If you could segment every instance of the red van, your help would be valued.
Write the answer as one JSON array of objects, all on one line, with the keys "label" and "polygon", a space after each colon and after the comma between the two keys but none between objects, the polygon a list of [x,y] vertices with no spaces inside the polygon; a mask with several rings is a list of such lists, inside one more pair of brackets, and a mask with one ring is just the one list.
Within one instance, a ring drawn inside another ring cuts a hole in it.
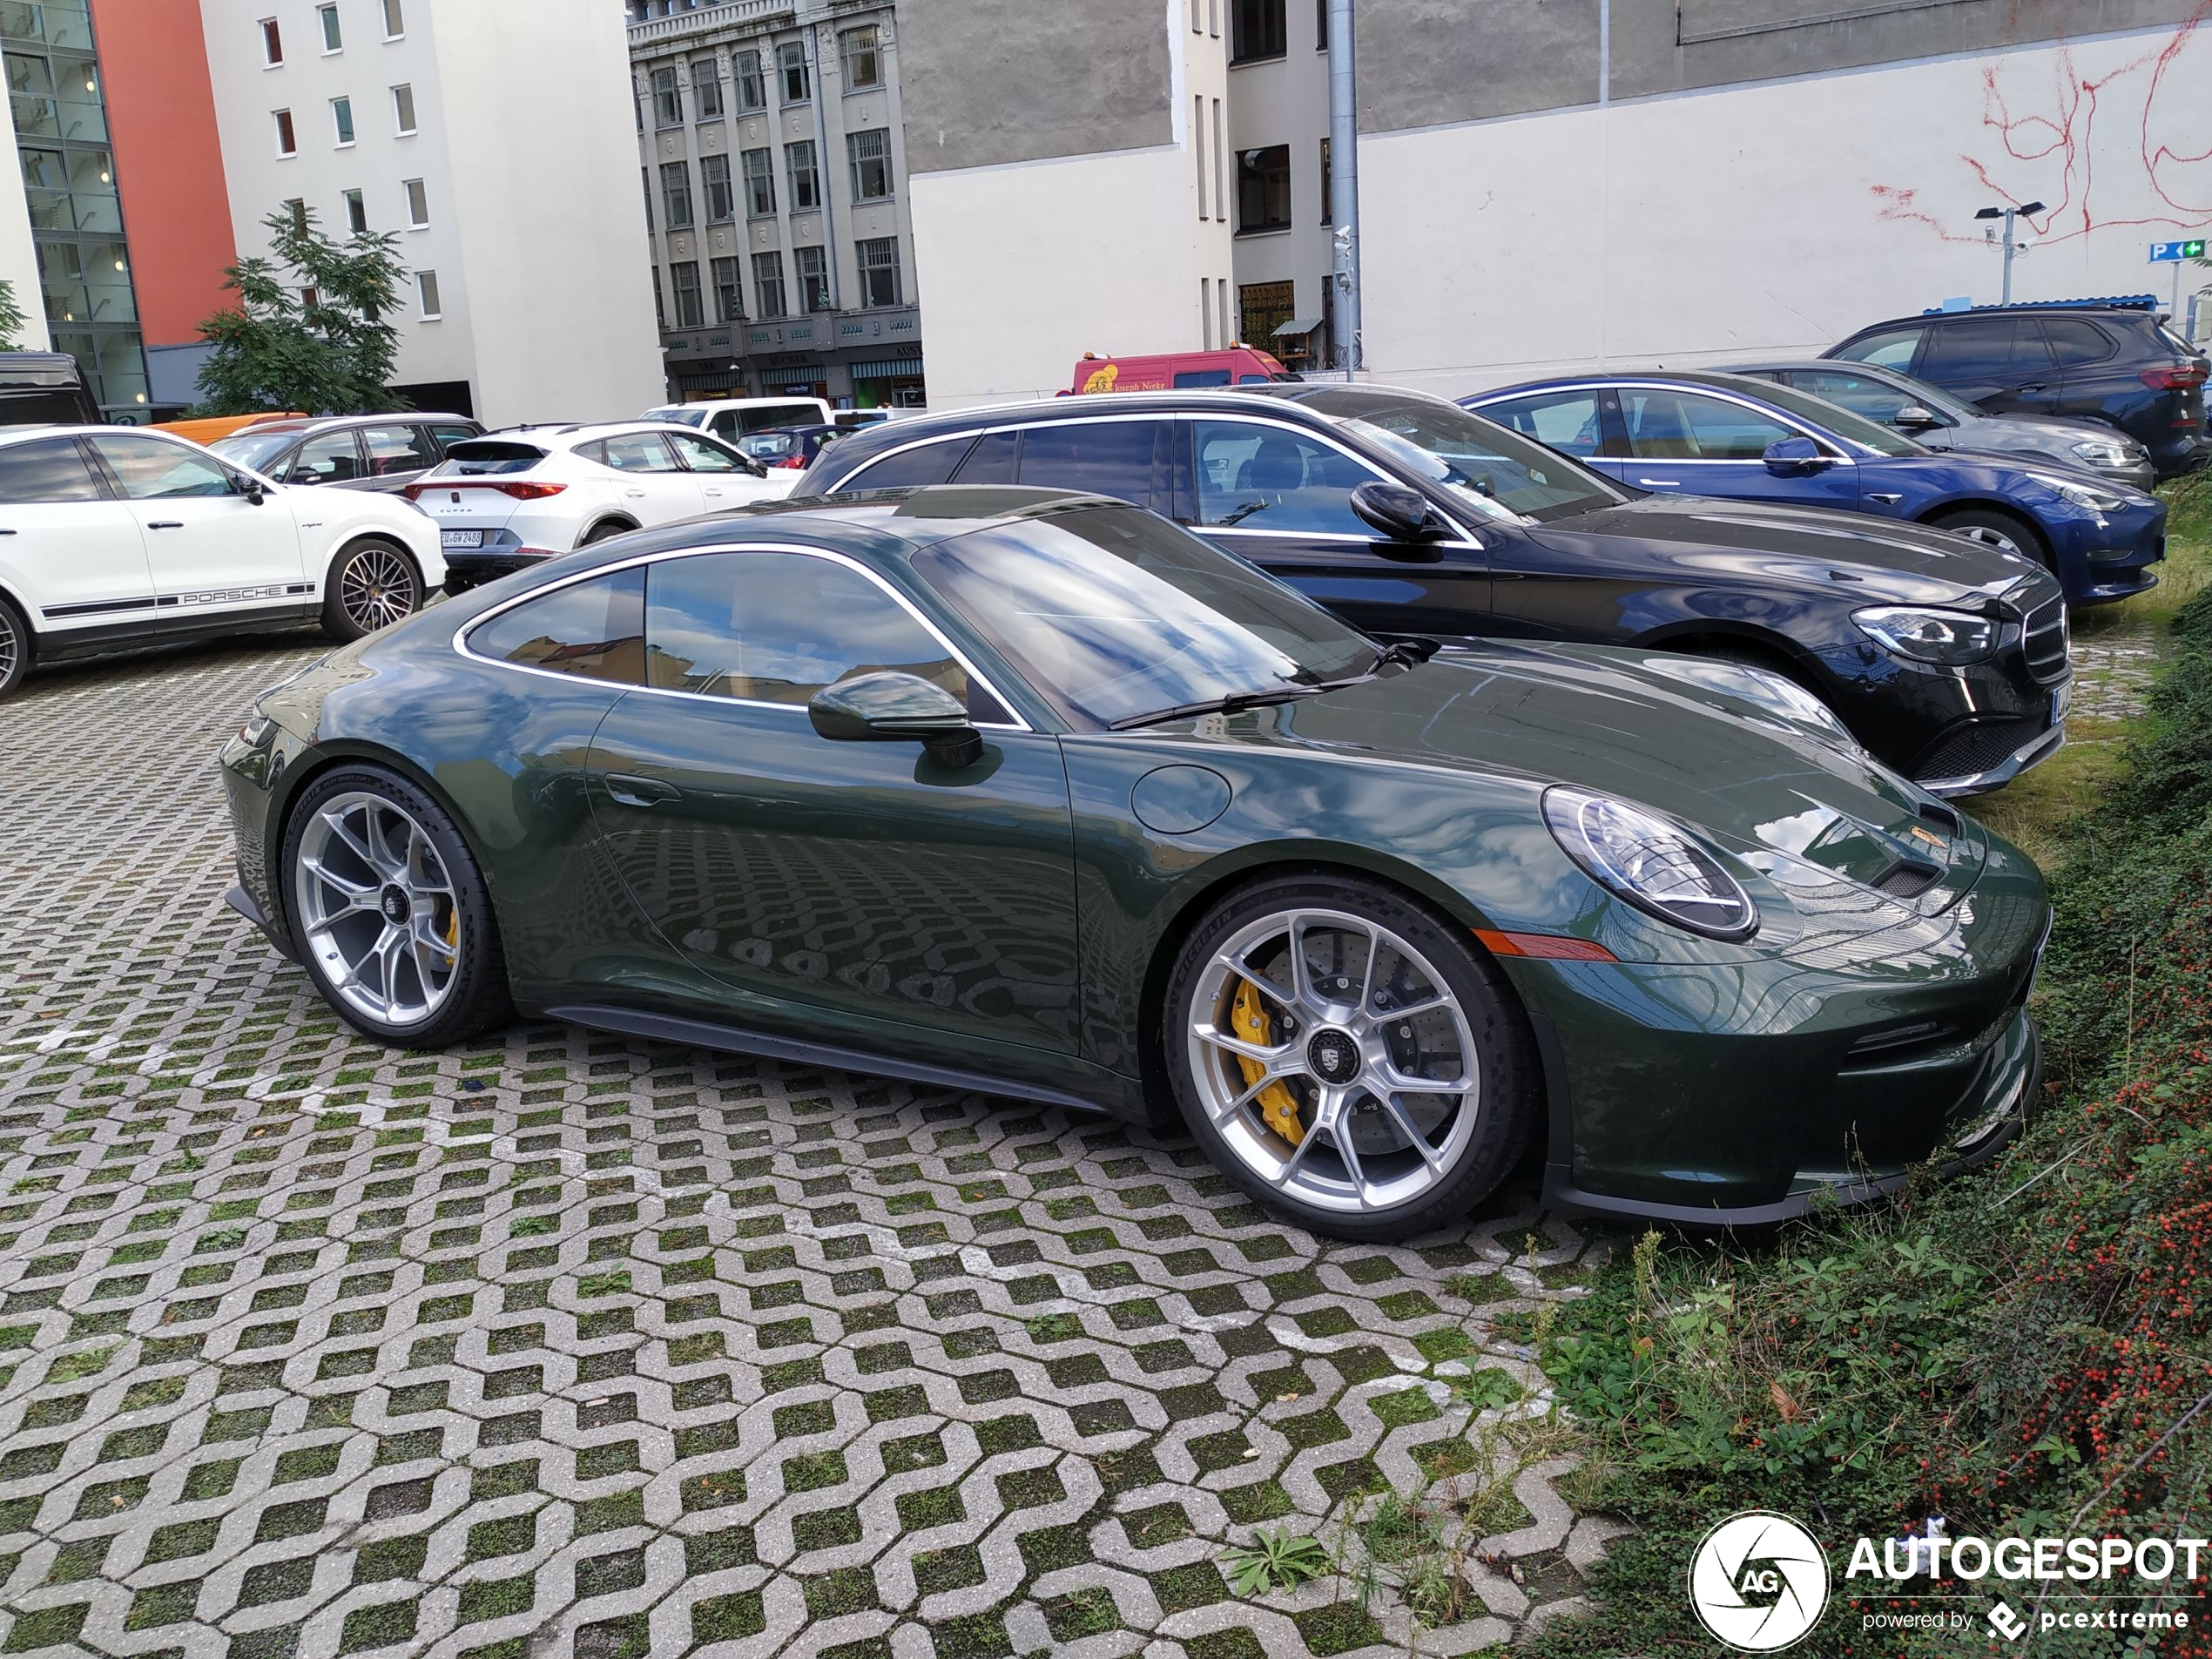
[{"label": "red van", "polygon": [[1087,353],[1076,366],[1069,395],[1177,388],[1183,389],[1298,379],[1271,354],[1251,347],[1240,345],[1220,350],[1118,358]]}]

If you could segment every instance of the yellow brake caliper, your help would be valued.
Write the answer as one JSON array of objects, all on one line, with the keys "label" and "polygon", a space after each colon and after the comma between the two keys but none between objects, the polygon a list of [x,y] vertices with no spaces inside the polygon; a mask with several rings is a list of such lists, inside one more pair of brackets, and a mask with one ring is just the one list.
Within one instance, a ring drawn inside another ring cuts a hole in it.
[{"label": "yellow brake caliper", "polygon": [[[1272,1024],[1262,1005],[1260,993],[1249,981],[1240,980],[1231,1010],[1231,1026],[1241,1039],[1254,1045],[1271,1047],[1274,1043]],[[1298,1116],[1299,1104],[1286,1082],[1277,1081],[1262,1090],[1257,1098],[1264,1123],[1295,1146],[1303,1140],[1305,1130]],[[1266,1071],[1259,1062],[1239,1055],[1238,1063],[1247,1084],[1256,1082]]]}]

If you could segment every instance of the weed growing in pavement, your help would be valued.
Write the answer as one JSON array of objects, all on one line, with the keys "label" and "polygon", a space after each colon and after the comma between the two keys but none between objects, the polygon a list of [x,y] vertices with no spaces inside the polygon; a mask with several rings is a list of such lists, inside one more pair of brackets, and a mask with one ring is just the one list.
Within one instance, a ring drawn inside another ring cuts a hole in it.
[{"label": "weed growing in pavement", "polygon": [[1251,1596],[1278,1589],[1290,1589],[1323,1575],[1332,1566],[1328,1551],[1316,1537],[1278,1529],[1256,1531],[1252,1546],[1231,1550],[1223,1558],[1231,1586],[1238,1595]]}]

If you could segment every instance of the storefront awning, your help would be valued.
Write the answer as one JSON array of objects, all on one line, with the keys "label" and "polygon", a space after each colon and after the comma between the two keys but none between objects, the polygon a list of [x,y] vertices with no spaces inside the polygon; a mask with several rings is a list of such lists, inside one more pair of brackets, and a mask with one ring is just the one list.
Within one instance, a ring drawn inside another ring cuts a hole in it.
[{"label": "storefront awning", "polygon": [[1294,320],[1280,325],[1273,330],[1272,337],[1278,339],[1305,336],[1322,326],[1324,319],[1317,317],[1310,320]]},{"label": "storefront awning", "polygon": [[851,368],[851,373],[854,380],[918,377],[923,374],[923,360],[919,356],[854,363]]}]

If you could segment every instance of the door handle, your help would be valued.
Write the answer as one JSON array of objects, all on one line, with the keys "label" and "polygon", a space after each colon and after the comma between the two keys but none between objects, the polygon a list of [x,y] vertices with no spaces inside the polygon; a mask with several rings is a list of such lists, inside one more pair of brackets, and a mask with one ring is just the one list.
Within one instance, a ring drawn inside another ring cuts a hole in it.
[{"label": "door handle", "polygon": [[2031,382],[2019,384],[2013,390],[2020,392],[2039,392],[2047,388],[2047,382]]},{"label": "door handle", "polygon": [[610,798],[619,804],[643,808],[680,799],[681,792],[673,786],[659,780],[624,774],[605,774],[604,782]]},{"label": "door handle", "polygon": [[182,521],[152,521],[146,525],[149,529],[172,529],[183,528]]},{"label": "door handle", "polygon": [[1665,488],[1669,487],[1680,487],[1680,481],[1643,477],[1640,477],[1635,481],[1640,486]]},{"label": "door handle", "polygon": [[624,493],[627,497],[634,499],[643,499],[647,492],[642,488],[630,488],[625,489]]}]

